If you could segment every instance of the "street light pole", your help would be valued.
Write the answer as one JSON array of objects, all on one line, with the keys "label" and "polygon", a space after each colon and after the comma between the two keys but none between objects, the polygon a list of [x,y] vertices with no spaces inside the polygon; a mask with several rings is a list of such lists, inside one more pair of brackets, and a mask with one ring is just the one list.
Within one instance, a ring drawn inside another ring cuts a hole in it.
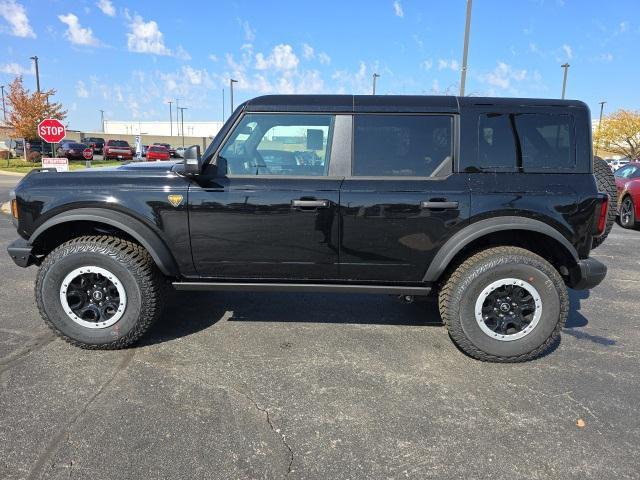
[{"label": "street light pole", "polygon": [[222,91],[222,122],[224,125],[225,117],[225,90],[223,86]]},{"label": "street light pole", "polygon": [[176,98],[175,102],[176,106],[176,126],[177,134],[179,137],[180,133],[179,123],[178,112],[180,107],[179,106],[179,98]]},{"label": "street light pole", "polygon": [[238,81],[234,79],[230,79],[230,115],[234,114],[233,113],[234,108],[233,89],[233,85],[234,83],[238,83]]},{"label": "street light pole", "polygon": [[101,127],[102,133],[105,133],[104,118],[104,110],[99,110],[99,111],[101,114]]},{"label": "street light pole", "polygon": [[172,136],[172,106],[173,102],[172,101],[168,101],[170,113],[170,136]]},{"label": "street light pole", "polygon": [[34,56],[29,58],[34,61],[35,65],[36,83],[37,88],[37,92],[40,93],[40,86],[39,71],[38,56]]},{"label": "street light pole", "polygon": [[461,72],[460,92],[460,96],[464,96],[465,92],[466,78],[467,68],[468,52],[468,48],[470,32],[470,27],[472,7],[472,0],[467,0],[466,17],[465,32],[464,37],[463,56]]},{"label": "street light pole", "polygon": [[182,140],[182,144],[183,148],[185,146],[184,139],[184,110],[189,109],[186,107],[179,107],[180,112],[181,116],[181,122]]},{"label": "street light pole", "polygon": [[[600,103],[599,101],[600,107],[600,111],[598,127],[598,133],[600,132],[603,114],[604,105],[608,102],[604,101],[601,101]],[[595,155],[597,155],[599,147],[600,142],[599,138],[598,141],[596,145]]]},{"label": "street light pole", "polygon": [[373,73],[372,82],[373,83],[372,88],[372,95],[376,95],[376,79],[380,77],[381,76],[377,73]]},{"label": "street light pole", "polygon": [[560,66],[565,69],[564,70],[563,83],[562,90],[562,94],[561,99],[565,99],[566,86],[568,69],[571,66],[567,63],[564,64]]},{"label": "street light pole", "polygon": [[3,115],[4,121],[6,124],[6,110],[4,92],[4,86],[3,84],[0,88],[2,92],[2,101]]}]

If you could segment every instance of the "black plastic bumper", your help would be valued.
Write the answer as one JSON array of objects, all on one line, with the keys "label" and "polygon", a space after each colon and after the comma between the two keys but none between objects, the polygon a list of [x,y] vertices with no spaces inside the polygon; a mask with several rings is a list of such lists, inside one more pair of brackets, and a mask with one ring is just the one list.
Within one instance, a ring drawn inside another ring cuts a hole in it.
[{"label": "black plastic bumper", "polygon": [[39,262],[36,256],[32,252],[33,247],[25,240],[20,238],[10,244],[7,249],[8,252],[15,264],[21,267],[27,267],[34,264],[38,264]]},{"label": "black plastic bumper", "polygon": [[589,258],[579,261],[576,267],[572,273],[572,285],[570,285],[573,289],[580,290],[590,289],[600,284],[605,277],[607,272],[607,267],[601,262],[592,258]]}]

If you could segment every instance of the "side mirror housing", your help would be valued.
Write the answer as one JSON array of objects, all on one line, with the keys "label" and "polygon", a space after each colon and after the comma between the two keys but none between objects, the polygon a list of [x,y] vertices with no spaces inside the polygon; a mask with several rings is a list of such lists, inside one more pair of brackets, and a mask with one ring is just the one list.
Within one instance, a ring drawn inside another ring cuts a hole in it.
[{"label": "side mirror housing", "polygon": [[197,144],[187,148],[184,153],[184,173],[188,175],[199,175],[202,170],[202,160],[200,152],[200,148]]}]

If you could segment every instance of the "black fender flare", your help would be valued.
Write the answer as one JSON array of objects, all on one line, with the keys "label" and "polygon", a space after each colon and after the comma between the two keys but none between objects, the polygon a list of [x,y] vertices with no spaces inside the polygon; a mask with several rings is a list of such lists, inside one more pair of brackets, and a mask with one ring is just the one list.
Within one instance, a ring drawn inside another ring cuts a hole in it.
[{"label": "black fender flare", "polygon": [[127,233],[144,247],[149,253],[162,273],[167,276],[175,277],[179,276],[179,270],[172,254],[167,246],[157,233],[141,221],[131,216],[121,212],[102,208],[80,208],[60,213],[48,219],[33,232],[28,241],[32,246],[42,234],[50,228],[59,224],[77,221],[88,221],[102,223],[119,229]]},{"label": "black fender flare", "polygon": [[501,216],[477,221],[465,227],[452,236],[442,247],[435,256],[423,278],[423,282],[434,282],[441,276],[455,256],[466,246],[475,240],[489,234],[500,231],[515,230],[530,231],[547,235],[560,243],[570,254],[575,262],[579,261],[578,253],[573,245],[557,230],[551,226],[541,221],[527,217],[507,216]]}]

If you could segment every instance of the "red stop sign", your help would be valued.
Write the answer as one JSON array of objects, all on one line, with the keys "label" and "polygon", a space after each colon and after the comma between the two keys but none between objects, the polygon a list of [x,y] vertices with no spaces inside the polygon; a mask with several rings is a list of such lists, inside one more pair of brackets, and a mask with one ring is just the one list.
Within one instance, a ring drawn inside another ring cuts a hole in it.
[{"label": "red stop sign", "polygon": [[39,123],[37,131],[40,138],[48,143],[57,143],[65,137],[65,127],[59,120],[55,119],[45,119]]},{"label": "red stop sign", "polygon": [[85,148],[83,151],[83,157],[88,160],[92,159],[93,155],[93,150],[90,148]]}]

